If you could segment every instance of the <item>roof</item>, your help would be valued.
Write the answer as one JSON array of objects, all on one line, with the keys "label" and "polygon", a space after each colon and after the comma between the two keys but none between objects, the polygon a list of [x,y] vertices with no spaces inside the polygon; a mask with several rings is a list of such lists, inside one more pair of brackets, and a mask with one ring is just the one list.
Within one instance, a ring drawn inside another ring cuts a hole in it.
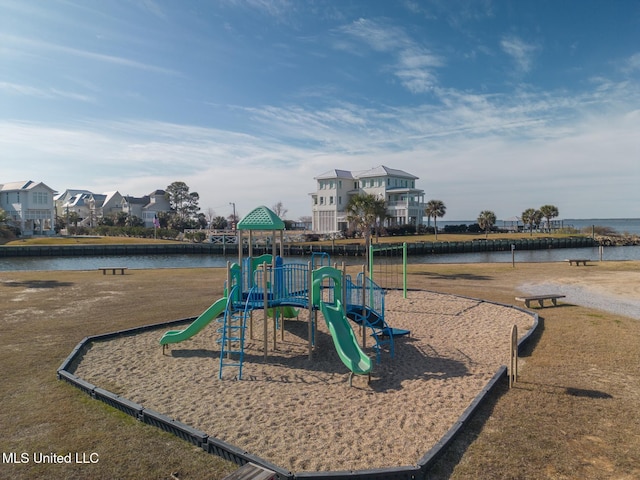
[{"label": "roof", "polygon": [[16,182],[11,182],[0,185],[0,190],[22,190],[26,188],[28,186],[34,182],[28,181],[18,181]]},{"label": "roof", "polygon": [[88,194],[88,195],[92,194],[92,192],[88,190],[78,189],[68,189],[63,192],[56,195],[54,198],[55,201],[62,200],[66,199],[66,200],[70,199],[79,194]]},{"label": "roof", "polygon": [[105,194],[91,194],[90,197],[95,203],[96,208],[97,207],[101,207],[103,206],[105,202],[106,196]]},{"label": "roof", "polygon": [[325,179],[340,178],[353,179],[353,175],[350,171],[337,169],[333,169],[326,172],[314,178],[317,179]]},{"label": "roof", "polygon": [[39,186],[41,186],[55,193],[55,190],[45,184],[41,182],[36,183],[30,180],[28,181],[19,181],[2,184],[0,184],[0,191],[8,191],[25,190],[29,190]]},{"label": "roof", "polygon": [[358,178],[379,177],[382,176],[391,176],[404,178],[411,179],[418,179],[418,177],[402,170],[389,168],[383,165],[368,170],[362,171],[357,172],[355,176]]},{"label": "roof", "polygon": [[84,205],[84,200],[88,198],[91,194],[89,193],[81,193],[83,192],[75,194],[71,197],[65,202],[64,201],[63,207],[67,207]]},{"label": "roof", "polygon": [[239,230],[285,230],[285,223],[271,210],[265,206],[261,206],[254,209],[248,214],[238,223],[237,228]]},{"label": "roof", "polygon": [[128,195],[127,196],[123,196],[123,200],[130,204],[136,204],[147,205],[149,202],[149,196],[137,197],[136,197]]},{"label": "roof", "polygon": [[403,170],[393,169],[383,165],[381,165],[370,169],[354,172],[336,169],[330,170],[314,178],[317,180],[323,179],[344,178],[349,179],[364,178],[389,176],[410,179],[416,180],[420,178]]}]

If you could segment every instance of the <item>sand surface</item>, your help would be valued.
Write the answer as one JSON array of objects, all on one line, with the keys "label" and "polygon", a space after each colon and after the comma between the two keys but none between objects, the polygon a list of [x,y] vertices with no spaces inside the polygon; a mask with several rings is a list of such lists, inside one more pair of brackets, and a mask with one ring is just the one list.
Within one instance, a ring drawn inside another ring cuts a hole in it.
[{"label": "sand surface", "polygon": [[[278,340],[277,350],[273,352],[271,338],[267,363],[263,359],[261,310],[254,315],[254,339],[247,341],[242,381],[232,380],[236,370],[225,369],[225,381],[218,380],[219,355],[214,322],[192,339],[173,345],[164,356],[158,342],[163,331],[153,331],[94,344],[78,365],[75,374],[88,381],[246,450],[292,472],[365,469],[413,465],[442,437],[485,386],[500,366],[508,363],[510,331],[515,323],[521,338],[534,323],[531,316],[517,309],[465,298],[421,291],[411,291],[405,300],[399,292],[390,292],[386,298],[386,317],[391,327],[411,329],[411,337],[398,339],[395,344],[395,358],[384,352],[380,364],[375,365],[370,384],[365,377],[355,377],[351,388],[348,384],[348,370],[340,361],[324,322],[319,315],[317,341],[312,360],[307,359],[307,311],[302,311],[299,320],[286,321],[284,341]],[[366,353],[374,356],[370,339]]]}]

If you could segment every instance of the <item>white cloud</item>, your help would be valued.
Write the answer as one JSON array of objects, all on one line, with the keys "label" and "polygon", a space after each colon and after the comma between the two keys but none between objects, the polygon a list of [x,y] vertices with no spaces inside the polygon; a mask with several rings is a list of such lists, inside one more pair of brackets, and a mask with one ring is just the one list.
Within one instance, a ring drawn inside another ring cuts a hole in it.
[{"label": "white cloud", "polygon": [[0,149],[11,162],[3,167],[3,181],[24,180],[25,165],[53,189],[86,188],[99,192],[117,190],[124,194],[143,195],[180,179],[200,194],[202,209],[212,208],[227,216],[228,202],[235,202],[239,211],[246,212],[259,205],[282,201],[293,219],[310,213],[309,193],[315,188],[314,177],[332,168],[357,170],[385,164],[419,175],[418,187],[425,189],[427,198],[439,198],[447,204],[447,219],[473,219],[481,209],[494,210],[500,219],[519,214],[526,208],[552,202],[560,208],[561,217],[638,216],[640,169],[637,164],[640,111],[632,107],[639,104],[640,93],[634,84],[596,82],[591,91],[572,95],[564,91],[543,93],[523,92],[513,95],[482,95],[441,88],[434,89],[435,103],[400,108],[373,104],[366,108],[345,102],[310,108],[299,104],[285,107],[235,108],[236,113],[246,119],[244,132],[164,122],[135,120],[98,121],[52,126],[29,122],[3,121],[0,125]]},{"label": "white cloud", "polygon": [[632,73],[640,70],[640,53],[636,53],[632,55],[626,60],[622,70],[628,73]]},{"label": "white cloud", "polygon": [[169,75],[176,75],[180,77],[181,73],[175,70],[131,59],[125,57],[100,53],[39,40],[11,35],[0,34],[0,39],[8,49],[14,49],[17,47],[26,51],[35,50],[41,53],[44,52],[63,54],[115,65]]},{"label": "white cloud", "polygon": [[530,43],[526,43],[524,40],[514,35],[503,37],[500,44],[503,51],[509,55],[514,61],[519,71],[526,73],[531,70],[533,63],[534,55],[540,47]]},{"label": "white cloud", "polygon": [[[438,82],[433,71],[444,64],[443,59],[431,52],[428,48],[415,42],[402,28],[369,19],[361,18],[338,30],[349,38],[357,40],[374,51],[389,54],[392,58],[383,69],[392,73],[406,89],[415,94],[428,91]],[[352,45],[342,39],[334,47],[348,50],[357,55],[362,55],[358,46]]]},{"label": "white cloud", "polygon": [[161,6],[156,1],[152,0],[140,0],[140,7],[144,9],[152,14],[157,17],[162,19],[166,19],[167,15]]},{"label": "white cloud", "polygon": [[19,84],[8,82],[0,82],[0,90],[11,95],[18,95],[52,99],[57,98],[62,98],[85,102],[92,102],[96,100],[92,97],[84,94],[53,88],[48,88],[44,89],[27,85]]},{"label": "white cloud", "polygon": [[378,52],[387,52],[394,51],[407,45],[410,41],[403,31],[399,28],[391,25],[384,25],[376,21],[364,18],[360,18],[350,24],[343,26],[340,30],[344,33],[359,40]]}]

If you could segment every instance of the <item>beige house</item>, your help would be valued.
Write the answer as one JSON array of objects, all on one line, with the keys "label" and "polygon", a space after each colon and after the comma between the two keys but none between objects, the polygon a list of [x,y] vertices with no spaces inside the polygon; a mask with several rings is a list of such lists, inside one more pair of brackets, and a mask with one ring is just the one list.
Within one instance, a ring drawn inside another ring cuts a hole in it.
[{"label": "beige house", "polygon": [[89,208],[89,219],[88,226],[93,227],[97,226],[100,219],[109,216],[116,215],[122,211],[122,196],[119,192],[115,191],[102,194],[92,194],[88,197],[87,201]]},{"label": "beige house", "polygon": [[122,211],[130,215],[135,216],[143,220],[146,227],[154,227],[154,219],[159,212],[171,212],[171,207],[164,190],[158,189],[148,195],[141,197],[126,196],[122,197]]},{"label": "beige house", "polygon": [[22,236],[41,235],[55,235],[55,219],[54,196],[56,192],[42,182],[37,183],[30,180],[0,184],[0,208],[5,211],[10,222],[19,229]]},{"label": "beige house", "polygon": [[382,165],[369,170],[353,172],[345,170],[331,170],[316,177],[316,192],[311,194],[312,202],[312,230],[324,234],[348,229],[347,215],[345,209],[351,196],[362,193],[370,194],[386,201],[388,219],[384,222],[387,226],[398,225],[422,225],[425,206],[425,194],[423,190],[416,188],[415,182],[419,177],[398,169],[393,169]]}]

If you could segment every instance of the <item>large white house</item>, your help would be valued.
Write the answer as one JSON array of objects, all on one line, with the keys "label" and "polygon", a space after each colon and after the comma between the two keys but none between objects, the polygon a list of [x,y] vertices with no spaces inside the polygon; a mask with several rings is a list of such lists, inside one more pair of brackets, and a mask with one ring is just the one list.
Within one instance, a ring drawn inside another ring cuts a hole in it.
[{"label": "large white house", "polygon": [[56,192],[42,182],[37,183],[30,180],[0,184],[0,208],[6,212],[8,220],[15,226],[19,228],[22,236],[39,235],[55,235],[55,219],[54,196]]},{"label": "large white house", "polygon": [[362,193],[374,195],[385,200],[388,217],[385,222],[386,226],[399,225],[422,225],[425,206],[425,194],[423,190],[416,188],[415,182],[419,177],[398,169],[393,169],[382,165],[365,171],[330,170],[316,177],[316,192],[311,194],[312,202],[312,229],[317,232],[326,233],[346,230],[348,226],[345,208],[351,196]]}]

